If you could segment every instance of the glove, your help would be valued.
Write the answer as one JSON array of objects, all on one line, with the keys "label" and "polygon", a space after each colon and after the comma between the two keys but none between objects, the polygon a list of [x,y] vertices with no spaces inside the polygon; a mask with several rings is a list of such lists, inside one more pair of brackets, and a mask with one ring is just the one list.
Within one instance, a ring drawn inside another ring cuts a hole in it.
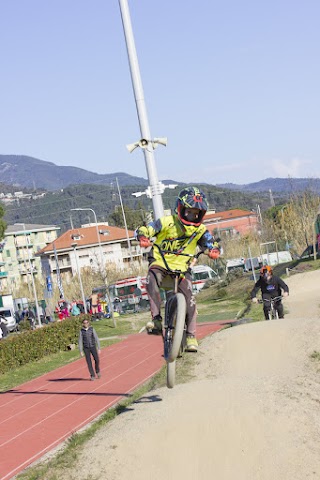
[{"label": "glove", "polygon": [[142,248],[146,248],[151,246],[152,244],[152,243],[149,238],[148,238],[144,236],[140,236],[139,239],[140,247]]},{"label": "glove", "polygon": [[213,259],[214,260],[219,258],[220,254],[220,253],[219,249],[214,248],[214,249],[209,250],[208,254],[209,258]]},{"label": "glove", "polygon": [[251,299],[253,303],[257,303],[258,301],[259,300],[255,297],[254,297]]}]

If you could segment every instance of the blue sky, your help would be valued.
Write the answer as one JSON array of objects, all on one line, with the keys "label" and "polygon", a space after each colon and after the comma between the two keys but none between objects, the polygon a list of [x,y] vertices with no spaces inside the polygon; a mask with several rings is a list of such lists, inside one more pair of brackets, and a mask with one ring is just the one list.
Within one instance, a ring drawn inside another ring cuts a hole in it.
[{"label": "blue sky", "polygon": [[[168,136],[168,146],[156,148],[155,159],[159,179],[171,179],[188,182],[227,183],[247,183],[270,177],[320,177],[319,113],[320,109],[320,31],[319,26],[320,2],[316,0],[271,0],[264,2],[257,0],[230,1],[200,0],[129,0],[130,10],[152,138]],[[124,146],[141,138],[134,99],[118,0],[56,0],[51,2],[40,0],[1,0],[0,9],[1,74],[0,79],[0,153],[28,155],[60,165],[70,165],[101,173],[125,172],[147,178],[143,153],[138,148],[130,155]]]}]

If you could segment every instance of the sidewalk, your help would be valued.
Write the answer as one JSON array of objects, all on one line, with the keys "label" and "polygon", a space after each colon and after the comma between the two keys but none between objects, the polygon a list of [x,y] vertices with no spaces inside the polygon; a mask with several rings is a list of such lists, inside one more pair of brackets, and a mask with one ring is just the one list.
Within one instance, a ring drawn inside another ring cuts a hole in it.
[{"label": "sidewalk", "polygon": [[[100,356],[102,378],[94,382],[90,381],[86,363],[83,358],[1,394],[0,399],[1,412],[6,414],[1,416],[0,425],[0,479],[5,480],[10,479],[64,441],[73,434],[123,399],[130,396],[135,389],[143,384],[164,366],[162,337],[143,334],[135,334],[118,343],[103,349]],[[230,322],[198,323],[197,331],[199,339],[219,330]]]}]

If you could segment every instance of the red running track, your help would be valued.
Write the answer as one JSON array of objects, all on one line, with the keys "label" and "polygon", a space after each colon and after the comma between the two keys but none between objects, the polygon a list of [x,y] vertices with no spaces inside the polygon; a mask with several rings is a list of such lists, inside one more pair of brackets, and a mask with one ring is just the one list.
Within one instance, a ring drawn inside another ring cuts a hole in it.
[{"label": "red running track", "polygon": [[[90,381],[85,359],[80,359],[29,382],[0,394],[0,409],[7,414],[0,418],[0,479],[5,480],[10,479],[86,425],[124,398],[129,397],[135,389],[144,383],[160,370],[164,363],[163,356],[163,345],[161,337],[143,334],[135,334],[118,343],[103,349],[100,356],[102,377],[94,382]],[[219,330],[230,322],[198,323],[197,334],[199,339]]]}]

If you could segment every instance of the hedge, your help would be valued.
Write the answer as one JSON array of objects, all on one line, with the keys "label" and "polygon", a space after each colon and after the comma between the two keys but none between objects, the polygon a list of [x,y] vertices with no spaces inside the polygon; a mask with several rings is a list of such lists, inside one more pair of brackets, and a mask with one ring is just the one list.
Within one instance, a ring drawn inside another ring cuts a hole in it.
[{"label": "hedge", "polygon": [[0,373],[5,373],[13,369],[33,361],[37,361],[46,356],[61,351],[67,351],[69,344],[78,344],[78,338],[82,322],[84,318],[91,319],[90,315],[81,315],[78,317],[74,317],[50,324],[34,330],[26,330],[16,335],[9,336],[0,342]]}]

